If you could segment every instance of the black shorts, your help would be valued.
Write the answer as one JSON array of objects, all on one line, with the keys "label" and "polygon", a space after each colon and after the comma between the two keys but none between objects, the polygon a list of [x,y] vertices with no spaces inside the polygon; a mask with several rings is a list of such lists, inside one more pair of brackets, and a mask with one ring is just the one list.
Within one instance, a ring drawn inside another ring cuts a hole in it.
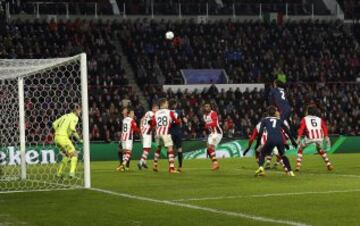
[{"label": "black shorts", "polygon": [[272,153],[274,148],[277,147],[278,151],[280,156],[284,155],[285,151],[284,143],[281,141],[270,141],[268,140],[264,145],[261,150],[261,151],[265,156],[273,154]]},{"label": "black shorts", "polygon": [[172,140],[175,148],[177,149],[182,148],[182,135],[180,134],[171,134]]}]

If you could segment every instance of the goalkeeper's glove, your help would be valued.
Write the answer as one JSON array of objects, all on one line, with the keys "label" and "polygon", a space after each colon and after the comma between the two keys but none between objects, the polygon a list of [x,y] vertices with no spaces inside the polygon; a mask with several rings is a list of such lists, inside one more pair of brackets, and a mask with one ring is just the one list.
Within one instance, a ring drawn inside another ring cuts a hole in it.
[{"label": "goalkeeper's glove", "polygon": [[80,139],[77,141],[81,144],[83,144],[83,140],[81,139]]}]

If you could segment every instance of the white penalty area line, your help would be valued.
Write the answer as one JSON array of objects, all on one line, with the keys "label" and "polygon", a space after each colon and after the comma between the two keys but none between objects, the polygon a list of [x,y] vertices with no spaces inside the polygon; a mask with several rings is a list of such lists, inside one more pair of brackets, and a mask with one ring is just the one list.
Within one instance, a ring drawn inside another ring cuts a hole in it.
[{"label": "white penalty area line", "polygon": [[170,201],[174,202],[178,202],[195,201],[218,200],[230,199],[243,198],[258,198],[271,197],[292,196],[310,195],[321,194],[325,194],[346,193],[351,193],[360,192],[360,189],[352,189],[348,190],[336,190],[312,192],[302,192],[282,193],[271,193],[267,194],[251,195],[245,195],[227,196],[207,197],[191,198],[172,200]]},{"label": "white penalty area line", "polygon": [[217,209],[199,206],[171,201],[165,200],[161,200],[145,197],[122,193],[112,191],[98,188],[90,188],[89,190],[106,194],[120,197],[143,201],[161,204],[179,207],[208,212],[227,216],[238,217],[251,220],[263,222],[279,224],[297,226],[309,226],[311,225],[299,222],[284,220],[269,218],[265,217],[246,214],[244,213],[228,211]]}]

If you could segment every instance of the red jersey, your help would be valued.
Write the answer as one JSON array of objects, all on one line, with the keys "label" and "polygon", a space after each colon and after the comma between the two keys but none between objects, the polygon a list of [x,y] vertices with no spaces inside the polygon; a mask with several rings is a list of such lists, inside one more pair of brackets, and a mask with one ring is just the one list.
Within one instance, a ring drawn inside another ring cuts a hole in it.
[{"label": "red jersey", "polygon": [[220,134],[224,133],[223,132],[220,126],[219,127],[218,117],[217,113],[215,111],[211,110],[210,113],[202,115],[205,122],[205,128],[208,129],[209,129],[210,133]]},{"label": "red jersey", "polygon": [[153,111],[150,111],[146,112],[146,113],[141,120],[141,131],[143,135],[150,134],[151,134],[151,123],[152,119],[154,116],[154,115]]},{"label": "red jersey", "polygon": [[152,127],[156,127],[156,135],[167,135],[169,134],[169,130],[171,126],[172,123],[179,124],[180,122],[176,117],[174,112],[169,110],[170,109],[159,109],[155,114],[152,120]]},{"label": "red jersey", "polygon": [[133,133],[136,132],[140,132],[140,129],[138,128],[136,123],[135,120],[129,117],[127,117],[123,119],[122,124],[121,141],[133,140]]},{"label": "red jersey", "polygon": [[325,120],[321,119],[320,117],[314,116],[306,116],[301,120],[300,127],[298,131],[298,137],[305,135],[308,139],[316,141],[322,141],[324,137],[328,137],[328,131],[327,126]]}]

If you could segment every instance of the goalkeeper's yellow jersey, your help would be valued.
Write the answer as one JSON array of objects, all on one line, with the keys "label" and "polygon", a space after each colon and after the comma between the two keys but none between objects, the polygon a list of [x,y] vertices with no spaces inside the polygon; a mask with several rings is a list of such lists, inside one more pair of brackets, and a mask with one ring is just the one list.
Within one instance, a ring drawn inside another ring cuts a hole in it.
[{"label": "goalkeeper's yellow jersey", "polygon": [[55,130],[55,136],[65,136],[69,137],[74,133],[76,133],[76,126],[78,122],[79,118],[78,117],[75,113],[68,113],[70,114],[66,114],[57,119],[52,125],[54,130]]}]

